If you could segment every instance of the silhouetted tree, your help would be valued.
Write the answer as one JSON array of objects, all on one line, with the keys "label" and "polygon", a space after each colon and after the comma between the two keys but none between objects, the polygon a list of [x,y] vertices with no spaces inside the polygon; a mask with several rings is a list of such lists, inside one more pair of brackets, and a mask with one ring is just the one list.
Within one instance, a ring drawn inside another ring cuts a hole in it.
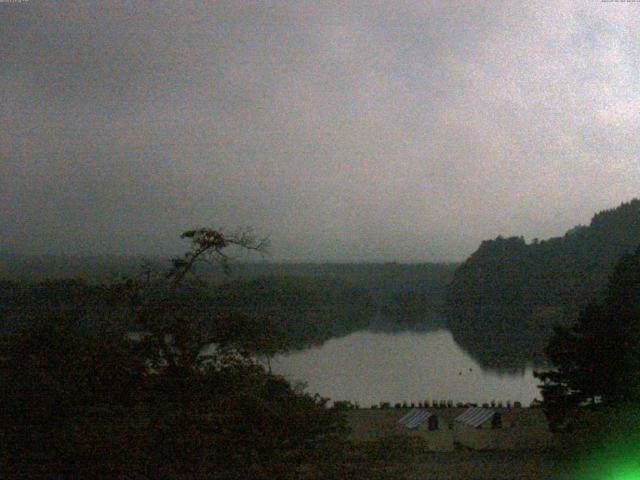
[{"label": "silhouetted tree", "polygon": [[299,478],[302,466],[320,465],[319,452],[327,451],[327,444],[336,443],[344,430],[343,417],[334,409],[326,408],[327,400],[298,391],[282,378],[269,374],[255,360],[255,353],[275,348],[267,335],[260,335],[259,326],[253,324],[254,339],[243,330],[250,322],[225,323],[225,317],[214,322],[201,307],[198,285],[190,280],[196,264],[207,259],[227,267],[229,247],[261,251],[266,244],[247,234],[228,237],[214,230],[198,229],[183,234],[192,244],[186,256],[176,260],[166,277],[154,277],[147,270],[142,279],[120,282],[102,290],[106,303],[115,307],[108,325],[115,319],[138,325],[143,331],[137,340],[129,340],[125,329],[102,330],[99,322],[89,331],[82,324],[82,309],[54,312],[19,332],[2,336],[0,359],[3,387],[0,398],[1,477],[6,478],[183,478]]},{"label": "silhouetted tree", "polygon": [[634,254],[626,255],[621,258],[612,274],[606,296],[602,302],[594,303],[583,309],[573,327],[557,328],[555,335],[545,351],[556,369],[536,375],[544,382],[541,388],[544,400],[543,405],[553,428],[560,428],[578,407],[596,409],[629,402],[637,402],[640,392],[640,247]]}]

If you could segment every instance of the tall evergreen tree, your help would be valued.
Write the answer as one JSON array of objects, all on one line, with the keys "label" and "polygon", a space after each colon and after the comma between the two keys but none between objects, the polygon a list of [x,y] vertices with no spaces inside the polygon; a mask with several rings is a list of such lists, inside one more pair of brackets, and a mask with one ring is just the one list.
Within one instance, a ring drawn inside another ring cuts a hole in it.
[{"label": "tall evergreen tree", "polygon": [[543,405],[553,428],[571,425],[568,419],[573,411],[580,407],[596,409],[637,401],[640,397],[640,247],[634,253],[623,256],[618,263],[611,277],[606,296],[602,302],[593,303],[584,309],[573,326],[566,328],[558,327],[545,352],[556,369],[536,375],[544,382],[541,388],[544,401]]}]

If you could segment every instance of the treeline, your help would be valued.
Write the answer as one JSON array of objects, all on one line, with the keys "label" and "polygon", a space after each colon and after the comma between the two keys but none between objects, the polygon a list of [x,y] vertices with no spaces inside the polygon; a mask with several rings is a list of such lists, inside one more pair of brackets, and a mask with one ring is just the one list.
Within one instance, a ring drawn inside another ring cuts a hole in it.
[{"label": "treeline", "polygon": [[[453,275],[455,264],[417,264],[407,265],[390,263],[386,264],[235,264],[229,276],[210,268],[197,268],[197,276],[207,282],[193,281],[181,287],[182,294],[188,296],[201,313],[201,317],[212,322],[220,316],[241,315],[252,318],[286,343],[286,349],[298,349],[366,328],[378,331],[397,331],[403,329],[429,330],[443,327],[446,288]],[[91,324],[103,319],[119,308],[117,299],[104,300],[105,284],[73,279],[56,279],[40,282],[0,282],[0,331],[13,331],[26,320],[43,311],[82,311],[85,322]],[[154,277],[153,269],[144,271],[138,269],[137,278]],[[132,330],[140,330],[140,325],[131,322],[126,326]]]},{"label": "treeline", "polygon": [[527,244],[522,237],[501,238],[482,242],[481,246],[456,271],[450,286],[447,303],[449,324],[455,339],[483,365],[489,367],[498,367],[505,364],[523,365],[541,352],[552,331],[553,324],[571,322],[580,308],[593,298],[593,292],[602,292],[617,261],[625,254],[632,252],[640,242],[640,200],[635,199],[616,208],[597,213],[588,226],[578,226],[567,232],[564,236]]},{"label": "treeline", "polygon": [[82,279],[89,283],[104,283],[114,281],[124,276],[132,276],[139,273],[141,265],[145,264],[153,268],[165,268],[167,261],[159,258],[109,255],[81,256],[65,255],[28,255],[0,252],[0,281],[12,281],[30,283],[39,283],[47,280]]},{"label": "treeline", "polygon": [[335,337],[342,336],[361,329],[388,330],[407,328],[424,329],[424,325],[442,326],[446,287],[455,268],[448,265],[393,265],[380,265],[346,266],[342,269],[332,267],[314,276],[272,275],[246,280],[237,280],[218,286],[211,303],[224,311],[237,310],[259,318],[268,316],[279,333],[289,339],[292,348],[301,348],[310,344],[318,344]]}]

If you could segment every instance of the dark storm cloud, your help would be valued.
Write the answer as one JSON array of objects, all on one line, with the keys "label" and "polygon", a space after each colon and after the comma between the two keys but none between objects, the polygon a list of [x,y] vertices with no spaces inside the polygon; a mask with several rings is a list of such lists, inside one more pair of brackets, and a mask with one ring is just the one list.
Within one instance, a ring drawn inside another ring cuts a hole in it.
[{"label": "dark storm cloud", "polygon": [[180,247],[175,240],[181,230],[198,224],[232,228],[249,225],[272,238],[274,258],[401,260],[458,259],[472,251],[482,239],[511,233],[540,238],[561,233],[575,224],[587,222],[592,213],[638,194],[640,116],[638,8],[635,4],[545,2],[523,6],[517,3],[371,2],[30,2],[0,4],[0,195],[1,248],[29,252],[163,253]]}]

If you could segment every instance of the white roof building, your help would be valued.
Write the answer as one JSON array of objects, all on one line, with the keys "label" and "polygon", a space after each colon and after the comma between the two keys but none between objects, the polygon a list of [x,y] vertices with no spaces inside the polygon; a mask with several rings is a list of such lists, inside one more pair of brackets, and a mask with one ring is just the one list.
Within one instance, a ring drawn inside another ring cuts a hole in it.
[{"label": "white roof building", "polygon": [[423,426],[426,421],[429,425],[429,420],[432,416],[433,418],[430,424],[433,426],[429,429],[433,429],[434,421],[435,419],[435,429],[437,429],[437,421],[433,413],[423,409],[413,409],[408,413],[404,416],[398,420],[398,423],[408,428],[416,430]]},{"label": "white roof building", "polygon": [[482,428],[487,422],[491,422],[492,427],[500,427],[500,414],[493,410],[479,407],[471,407],[455,419],[456,423],[467,427],[476,428]]}]

